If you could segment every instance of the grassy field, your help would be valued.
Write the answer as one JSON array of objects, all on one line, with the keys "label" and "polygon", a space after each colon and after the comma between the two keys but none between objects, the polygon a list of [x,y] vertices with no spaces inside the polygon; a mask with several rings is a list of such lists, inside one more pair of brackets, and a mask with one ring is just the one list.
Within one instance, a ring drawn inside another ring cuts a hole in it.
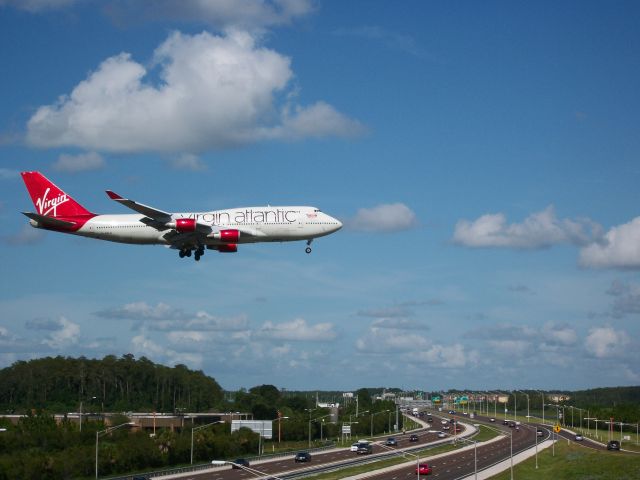
[{"label": "grassy field", "polygon": [[[514,478],[520,480],[537,479],[571,480],[575,479],[586,480],[605,480],[609,479],[622,480],[640,480],[640,455],[624,453],[597,451],[564,441],[559,441],[555,447],[555,456],[552,456],[552,449],[548,448],[538,454],[538,470],[535,469],[535,457],[514,466]],[[509,470],[490,478],[492,480],[507,480],[511,478]]]}]

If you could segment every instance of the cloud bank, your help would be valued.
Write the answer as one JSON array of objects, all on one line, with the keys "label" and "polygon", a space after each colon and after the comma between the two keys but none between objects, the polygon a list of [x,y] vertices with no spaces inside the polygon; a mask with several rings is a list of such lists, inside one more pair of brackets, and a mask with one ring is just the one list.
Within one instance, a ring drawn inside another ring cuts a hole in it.
[{"label": "cloud bank", "polygon": [[235,30],[219,36],[204,32],[193,36],[174,32],[156,50],[149,68],[133,60],[129,53],[121,53],[105,60],[67,95],[61,96],[55,104],[40,107],[27,123],[27,143],[37,147],[76,147],[89,150],[125,153],[154,151],[159,152],[195,153],[209,150],[240,146],[266,140],[295,140],[333,136],[350,138],[363,132],[362,124],[338,112],[334,107],[322,101],[306,106],[296,105],[286,89],[293,76],[289,58],[259,45],[255,37],[246,32]]},{"label": "cloud bank", "polygon": [[543,249],[559,244],[586,245],[599,236],[601,227],[588,219],[573,220],[567,219],[557,219],[554,206],[548,206],[545,210],[532,214],[521,223],[508,224],[505,215],[501,213],[483,215],[474,221],[462,220],[457,222],[453,237],[453,242],[459,245],[475,248],[484,248],[497,247],[519,249]]}]

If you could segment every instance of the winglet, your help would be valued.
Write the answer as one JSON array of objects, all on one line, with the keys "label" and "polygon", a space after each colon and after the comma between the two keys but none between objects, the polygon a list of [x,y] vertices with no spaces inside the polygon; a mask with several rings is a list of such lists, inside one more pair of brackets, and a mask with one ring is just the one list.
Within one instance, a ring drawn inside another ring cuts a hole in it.
[{"label": "winglet", "polygon": [[113,200],[121,200],[124,198],[110,190],[106,190],[107,195]]}]

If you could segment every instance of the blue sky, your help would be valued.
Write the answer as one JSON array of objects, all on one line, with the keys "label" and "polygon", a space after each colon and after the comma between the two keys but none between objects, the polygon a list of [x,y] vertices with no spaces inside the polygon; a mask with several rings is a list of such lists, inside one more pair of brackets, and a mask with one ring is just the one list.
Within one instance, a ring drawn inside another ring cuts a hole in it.
[{"label": "blue sky", "polygon": [[[98,357],[131,353],[168,365],[182,363],[211,375],[229,390],[266,383],[289,389],[352,389],[377,385],[411,389],[582,388],[640,383],[640,187],[640,90],[640,43],[638,2],[528,2],[236,1],[0,0],[0,87],[0,257],[4,272],[0,297],[0,366],[47,355]],[[303,243],[242,246],[237,254],[208,253],[199,264],[162,247],[129,246],[36,231],[19,212],[33,209],[18,172],[38,169],[93,212],[128,213],[103,193],[107,189],[167,211],[198,211],[256,205],[314,205],[345,222],[344,230],[315,242],[312,255],[305,255]]]}]

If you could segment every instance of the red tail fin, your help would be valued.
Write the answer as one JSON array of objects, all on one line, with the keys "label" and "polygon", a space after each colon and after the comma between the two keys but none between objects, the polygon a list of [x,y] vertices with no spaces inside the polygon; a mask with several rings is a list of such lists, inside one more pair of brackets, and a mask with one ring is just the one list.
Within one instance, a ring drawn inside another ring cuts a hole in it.
[{"label": "red tail fin", "polygon": [[24,182],[35,206],[38,214],[50,217],[69,217],[89,215],[94,215],[81,205],[54,184],[39,172],[22,172],[21,174]]}]

